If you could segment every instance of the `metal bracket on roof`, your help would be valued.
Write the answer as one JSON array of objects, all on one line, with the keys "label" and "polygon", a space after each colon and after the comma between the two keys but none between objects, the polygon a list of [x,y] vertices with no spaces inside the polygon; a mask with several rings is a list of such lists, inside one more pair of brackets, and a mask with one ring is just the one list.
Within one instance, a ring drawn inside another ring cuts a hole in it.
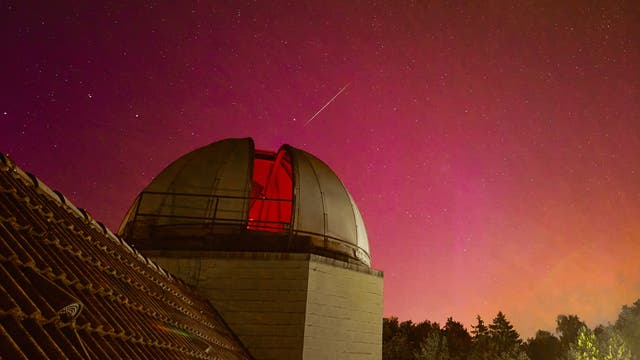
[{"label": "metal bracket on roof", "polygon": [[16,165],[7,155],[0,153],[1,156],[2,154],[2,166],[0,166],[0,170],[7,171],[15,171],[16,169]]},{"label": "metal bracket on roof", "polygon": [[84,208],[80,208],[80,206],[78,209],[81,213],[85,219],[85,220],[89,220],[89,217],[87,212]]},{"label": "metal bracket on roof", "polygon": [[69,322],[75,319],[80,313],[84,307],[84,306],[80,301],[69,304],[58,311],[58,314],[61,320],[65,322]]},{"label": "metal bracket on roof", "polygon": [[66,204],[66,200],[64,196],[61,192],[57,190],[53,190],[56,195],[58,196],[59,200],[62,204]]},{"label": "metal bracket on roof", "polygon": [[37,188],[39,187],[39,182],[36,176],[31,173],[28,172],[26,173],[32,182],[34,187]]}]

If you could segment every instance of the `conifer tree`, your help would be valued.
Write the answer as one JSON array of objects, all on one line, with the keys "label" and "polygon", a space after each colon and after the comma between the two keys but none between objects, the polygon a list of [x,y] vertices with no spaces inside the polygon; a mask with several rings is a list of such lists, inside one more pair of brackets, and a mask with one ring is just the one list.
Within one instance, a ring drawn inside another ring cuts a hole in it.
[{"label": "conifer tree", "polygon": [[490,342],[489,347],[491,352],[495,358],[504,359],[526,359],[528,358],[525,352],[521,349],[522,341],[518,333],[513,329],[513,325],[507,320],[505,315],[500,311],[489,326],[489,336]]},{"label": "conifer tree", "polygon": [[477,316],[477,323],[476,325],[472,325],[472,330],[471,332],[473,339],[477,341],[478,339],[489,335],[489,330],[482,319],[478,314]]},{"label": "conifer tree", "polygon": [[469,356],[469,360],[487,360],[492,359],[489,347],[490,343],[489,332],[489,328],[485,324],[481,317],[478,314],[477,318],[477,324],[471,326],[472,341],[472,345],[471,350]]},{"label": "conifer tree", "polygon": [[510,350],[515,346],[519,346],[522,342],[518,334],[502,312],[500,310],[489,327],[489,333],[492,345],[497,352],[498,353]]}]

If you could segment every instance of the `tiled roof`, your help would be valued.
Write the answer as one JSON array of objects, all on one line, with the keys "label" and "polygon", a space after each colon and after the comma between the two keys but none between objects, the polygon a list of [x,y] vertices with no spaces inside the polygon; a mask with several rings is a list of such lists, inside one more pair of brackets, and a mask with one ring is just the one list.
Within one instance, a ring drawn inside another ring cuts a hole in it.
[{"label": "tiled roof", "polygon": [[61,194],[52,191],[33,176],[17,168],[11,160],[0,154],[0,357],[12,359],[68,358],[157,359],[251,359],[250,355],[209,302],[198,296],[186,285],[138,253],[82,210],[69,203]]}]

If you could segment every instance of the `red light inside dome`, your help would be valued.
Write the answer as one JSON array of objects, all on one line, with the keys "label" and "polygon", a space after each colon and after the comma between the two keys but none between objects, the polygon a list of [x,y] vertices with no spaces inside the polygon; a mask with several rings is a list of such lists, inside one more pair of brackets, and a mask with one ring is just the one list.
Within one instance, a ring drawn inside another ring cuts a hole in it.
[{"label": "red light inside dome", "polygon": [[282,148],[278,153],[256,150],[254,160],[252,184],[252,198],[250,203],[248,229],[253,230],[277,232],[282,232],[288,227],[291,220],[293,191],[292,170],[289,154]]}]

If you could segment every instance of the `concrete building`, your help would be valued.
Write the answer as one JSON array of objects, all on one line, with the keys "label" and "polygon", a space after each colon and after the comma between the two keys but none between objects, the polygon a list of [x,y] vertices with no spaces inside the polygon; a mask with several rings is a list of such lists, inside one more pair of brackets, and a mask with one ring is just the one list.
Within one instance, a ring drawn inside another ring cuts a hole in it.
[{"label": "concrete building", "polygon": [[252,139],[246,138],[219,141],[193,151],[179,158],[162,171],[137,197],[123,221],[119,231],[120,237],[172,274],[180,278],[210,300],[255,359],[381,359],[383,285],[382,272],[370,268],[369,246],[365,227],[358,208],[339,178],[326,164],[307,152],[285,145],[276,152],[255,150]]}]

